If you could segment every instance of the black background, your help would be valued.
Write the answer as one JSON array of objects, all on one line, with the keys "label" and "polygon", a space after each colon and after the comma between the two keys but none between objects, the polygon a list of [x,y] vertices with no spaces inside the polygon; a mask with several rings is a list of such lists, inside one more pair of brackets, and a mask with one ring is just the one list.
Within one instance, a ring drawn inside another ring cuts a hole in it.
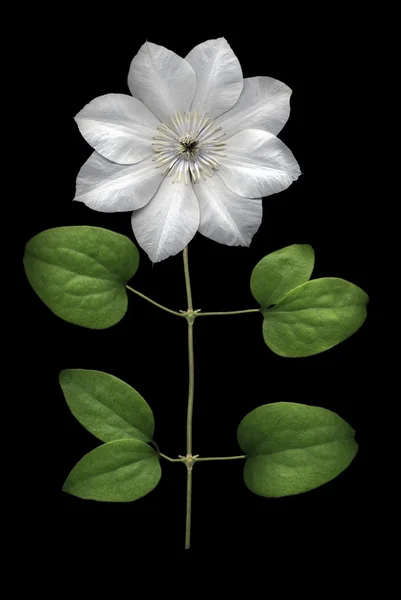
[{"label": "black background", "polygon": [[[80,134],[72,118],[91,99],[106,93],[128,93],[127,76],[131,60],[145,39],[166,46],[184,57],[192,47],[207,39],[225,36],[239,59],[245,76],[269,75],[285,82],[293,90],[290,119],[279,135],[298,159],[303,175],[285,191],[263,200],[263,222],[249,248],[223,246],[197,234],[188,248],[194,306],[205,311],[224,311],[257,307],[248,287],[252,268],[267,253],[294,243],[311,243],[317,256],[313,277],[335,276],[350,280],[372,295],[367,252],[369,241],[366,200],[360,186],[363,175],[356,166],[357,134],[354,118],[358,100],[358,53],[344,25],[335,46],[323,36],[312,41],[306,28],[272,27],[265,23],[216,26],[207,21],[196,27],[175,26],[168,14],[164,23],[131,26],[105,18],[95,33],[72,19],[67,37],[57,30],[45,53],[43,67],[54,96],[52,103],[56,115],[44,144],[50,167],[42,166],[40,177],[51,183],[41,186],[37,202],[27,202],[21,235],[21,249],[32,236],[50,227],[85,224],[104,227],[133,238],[129,213],[105,214],[93,211],[80,203],[73,203],[76,173],[92,151]],[[267,556],[282,543],[295,556],[310,542],[325,552],[351,535],[354,544],[363,546],[363,514],[369,491],[365,480],[368,456],[367,416],[370,375],[367,366],[371,350],[370,319],[353,337],[319,356],[291,360],[274,355],[263,343],[259,314],[203,318],[195,322],[195,398],[193,452],[207,457],[241,454],[236,441],[236,429],[243,416],[259,405],[279,401],[292,401],[325,407],[338,413],[356,429],[360,450],[350,467],[335,480],[311,492],[288,498],[266,500],[250,493],[242,481],[243,461],[200,463],[194,467],[193,497],[192,554],[215,550],[250,553],[262,547]],[[21,291],[26,349],[23,353],[36,438],[42,440],[43,456],[37,458],[32,451],[32,467],[48,485],[32,491],[31,503],[63,526],[65,539],[70,538],[78,549],[93,550],[98,543],[129,541],[139,546],[182,553],[185,536],[185,466],[162,462],[163,476],[154,492],[132,504],[108,504],[82,500],[60,492],[71,467],[100,443],[71,416],[58,383],[58,373],[65,368],[99,369],[121,378],[140,392],[153,409],[156,424],[155,439],[164,453],[171,456],[185,453],[187,385],[187,322],[163,312],[130,293],[128,312],[121,322],[106,331],[87,330],[60,320],[44,306],[23,277]],[[142,249],[140,265],[131,285],[158,302],[176,310],[187,308],[181,254],[153,266]]]}]

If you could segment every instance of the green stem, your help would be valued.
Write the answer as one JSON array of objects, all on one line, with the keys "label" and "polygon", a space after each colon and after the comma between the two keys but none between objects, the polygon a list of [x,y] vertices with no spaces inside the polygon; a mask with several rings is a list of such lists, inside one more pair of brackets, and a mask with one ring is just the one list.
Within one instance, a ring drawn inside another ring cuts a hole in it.
[{"label": "green stem", "polygon": [[130,290],[132,292],[156,306],[161,309],[174,315],[182,317],[186,315],[185,314],[172,310],[158,303],[136,290],[127,285],[126,284],[126,288]]},{"label": "green stem", "polygon": [[[192,457],[192,428],[193,414],[194,392],[194,358],[193,335],[193,328],[194,318],[193,314],[186,314],[188,325],[188,348],[189,370],[188,404],[187,411],[187,483],[186,517],[185,549],[190,549],[191,520],[192,492],[192,461],[188,461],[188,457]],[[188,248],[186,247],[183,252],[184,269],[187,297],[188,309],[188,313],[192,313],[193,308],[188,259]]]},{"label": "green stem", "polygon": [[160,452],[159,451],[159,455],[163,458],[171,462],[185,462],[185,458],[177,458],[175,459],[171,458],[164,454]]},{"label": "green stem", "polygon": [[187,455],[192,455],[192,427],[193,415],[194,393],[194,359],[193,336],[193,322],[188,321],[188,346],[189,368],[189,383],[188,396],[187,419]]},{"label": "green stem", "polygon": [[[243,459],[247,458],[247,455],[243,455],[223,457],[200,457],[196,456],[192,456],[192,463],[203,461],[217,461],[228,460]],[[159,456],[171,462],[187,462],[187,457],[182,457],[174,459],[158,451]],[[150,442],[153,444],[155,442]]]},{"label": "green stem", "polygon": [[189,269],[188,256],[188,247],[186,247],[183,252],[184,267],[184,271],[186,287],[187,296],[188,310],[193,310],[192,297]]},{"label": "green stem", "polygon": [[245,310],[234,311],[222,312],[200,312],[196,313],[196,317],[203,316],[214,316],[214,315],[218,316],[223,315],[232,315],[249,313],[256,312],[260,312],[260,309],[249,309]]},{"label": "green stem", "polygon": [[191,519],[192,497],[192,466],[189,468],[187,464],[187,485],[186,508],[186,520],[185,543],[185,549],[190,549],[191,525]]},{"label": "green stem", "polygon": [[245,459],[246,457],[246,455],[239,455],[239,456],[219,457],[212,457],[200,458],[196,458],[196,462],[203,461],[215,461],[228,460],[241,459]]}]

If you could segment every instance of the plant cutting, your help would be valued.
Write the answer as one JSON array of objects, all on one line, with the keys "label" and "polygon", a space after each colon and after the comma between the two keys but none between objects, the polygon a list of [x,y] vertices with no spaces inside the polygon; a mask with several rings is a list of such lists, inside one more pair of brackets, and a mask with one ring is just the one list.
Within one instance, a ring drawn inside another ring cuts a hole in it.
[{"label": "plant cutting", "polygon": [[[277,136],[289,116],[290,89],[284,84],[267,76],[244,78],[238,59],[223,38],[198,44],[184,59],[165,48],[146,42],[132,61],[127,80],[132,96],[110,93],[90,101],[75,117],[80,131],[94,151],[78,173],[75,199],[100,212],[129,212],[136,245],[129,238],[103,228],[86,226],[60,227],[40,232],[27,243],[23,262],[28,280],[39,297],[59,318],[86,328],[103,329],[117,324],[127,311],[129,293],[187,323],[189,373],[186,448],[175,456],[167,456],[154,438],[155,425],[151,408],[134,387],[111,374],[83,368],[62,370],[59,381],[67,403],[77,420],[103,443],[80,459],[65,481],[64,491],[80,498],[108,502],[132,502],[152,492],[162,476],[162,461],[184,464],[187,474],[187,498],[185,549],[190,547],[193,468],[197,462],[237,460],[244,462],[244,481],[249,490],[263,497],[280,497],[307,492],[333,479],[349,465],[358,450],[353,428],[338,415],[326,409],[293,402],[276,402],[258,407],[245,416],[238,426],[239,453],[234,456],[203,456],[200,448],[193,448],[192,433],[195,387],[194,325],[200,318],[253,313],[252,320],[269,349],[284,358],[308,357],[328,350],[351,336],[365,322],[368,297],[358,286],[337,277],[311,278],[315,259],[311,245],[293,244],[264,256],[250,274],[250,290],[258,307],[222,312],[203,312],[193,303],[188,246],[197,232],[221,244],[249,246],[262,221],[262,198],[286,189],[302,175],[295,157]],[[140,265],[140,249],[155,263],[182,252],[187,301],[181,310],[176,311],[144,295],[135,285],[135,275]]]}]

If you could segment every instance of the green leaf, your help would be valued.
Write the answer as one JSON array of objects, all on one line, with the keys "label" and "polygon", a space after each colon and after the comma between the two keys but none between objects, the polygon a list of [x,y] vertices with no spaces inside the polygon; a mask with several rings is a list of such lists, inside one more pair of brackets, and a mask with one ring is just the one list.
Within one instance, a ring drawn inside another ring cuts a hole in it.
[{"label": "green leaf", "polygon": [[154,430],[154,421],[152,412],[149,406],[139,393],[123,381],[109,374],[93,370],[73,369],[61,371],[59,381],[69,408],[78,421],[89,431],[101,440],[105,442],[127,438],[132,438],[146,442],[151,441]]},{"label": "green leaf", "polygon": [[354,439],[355,432],[341,417],[327,409],[293,403],[280,402],[258,407],[245,416],[238,428],[238,443],[248,457],[244,469],[244,478],[246,486],[255,494],[267,497],[278,497],[302,493],[320,486],[336,477],[350,464],[357,452],[358,446]]},{"label": "green leaf", "polygon": [[40,298],[57,316],[72,323],[94,329],[101,329],[109,327],[121,320],[127,309],[126,283],[136,272],[139,262],[139,253],[134,244],[126,237],[106,229],[85,226],[63,227],[43,231],[34,237],[27,243],[23,260],[27,277],[31,285]]},{"label": "green leaf", "polygon": [[252,273],[250,282],[252,295],[261,306],[266,308],[271,305],[276,303],[286,294],[292,289],[309,280],[314,266],[314,253],[313,249],[310,245],[300,244],[295,244],[269,254],[262,259],[255,267]]},{"label": "green leaf", "polygon": [[141,441],[130,439],[123,439],[110,442],[100,446],[84,456],[81,460],[72,470],[64,484],[63,491],[81,498],[111,502],[127,502],[139,499],[149,493],[158,483],[161,477],[161,470],[157,453],[149,446]]},{"label": "green leaf", "polygon": [[368,297],[366,293],[356,285],[338,278],[323,278],[310,281],[303,284],[291,291],[278,302],[274,308],[262,311],[264,316],[263,329],[263,337],[270,349],[281,356],[290,357],[301,357],[313,355],[324,351],[334,346],[349,337],[359,329],[366,318]]}]

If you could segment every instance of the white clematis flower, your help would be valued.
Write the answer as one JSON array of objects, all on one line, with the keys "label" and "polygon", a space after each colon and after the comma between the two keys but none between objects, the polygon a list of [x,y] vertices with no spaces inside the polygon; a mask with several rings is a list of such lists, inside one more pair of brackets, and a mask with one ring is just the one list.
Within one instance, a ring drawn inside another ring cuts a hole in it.
[{"label": "white clematis flower", "polygon": [[184,59],[164,47],[146,41],[132,61],[128,77],[128,85],[133,97],[122,94],[109,94],[96,98],[84,107],[75,118],[82,135],[95,150],[78,174],[75,200],[83,202],[92,209],[105,212],[133,211],[132,225],[137,241],[155,263],[183,250],[197,232],[223,244],[248,246],[262,219],[262,197],[285,190],[300,174],[299,166],[290,150],[276,136],[288,119],[291,90],[285,84],[269,77],[243,78],[240,64],[224,37],[199,44]]}]

